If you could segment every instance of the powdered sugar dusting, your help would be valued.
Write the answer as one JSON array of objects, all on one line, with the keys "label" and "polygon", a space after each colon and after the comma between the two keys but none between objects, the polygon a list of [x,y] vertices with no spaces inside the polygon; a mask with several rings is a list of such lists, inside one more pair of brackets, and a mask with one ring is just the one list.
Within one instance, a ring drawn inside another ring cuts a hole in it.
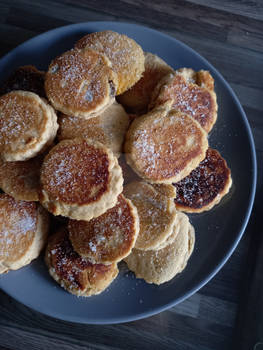
[{"label": "powdered sugar dusting", "polygon": [[191,81],[186,82],[184,78],[179,74],[175,74],[173,79],[167,85],[163,86],[161,94],[157,99],[161,101],[163,99],[172,98],[174,102],[173,103],[173,108],[188,114],[198,121],[203,127],[210,124],[213,118],[214,110],[213,100],[211,96],[210,92],[201,86],[199,86]]},{"label": "powdered sugar dusting", "polygon": [[83,291],[87,288],[94,288],[96,291],[96,284],[101,276],[101,278],[107,278],[107,273],[111,274],[114,267],[113,265],[108,265],[94,264],[78,255],[74,250],[68,238],[68,234],[65,232],[58,232],[51,240],[51,242],[48,247],[49,251],[54,253],[50,259],[50,272],[58,274],[61,286],[69,290],[74,291],[74,290]]},{"label": "powdered sugar dusting", "polygon": [[130,184],[125,187],[124,192],[125,196],[130,199],[137,208],[140,222],[140,228],[139,235],[137,239],[135,247],[140,249],[144,249],[150,247],[156,243],[160,239],[162,239],[162,235],[165,234],[174,221],[175,215],[175,207],[174,212],[170,210],[171,200],[162,195],[149,184],[141,182],[135,182]]},{"label": "powdered sugar dusting", "polygon": [[138,61],[137,52],[138,48],[133,40],[123,35],[113,32],[109,31],[105,31],[101,33],[94,33],[83,38],[77,43],[77,47],[82,48],[86,46],[93,49],[98,51],[104,54],[109,58],[113,65],[113,69],[122,73],[123,74],[129,74],[128,68],[133,64],[137,65],[137,59]]},{"label": "powdered sugar dusting", "polygon": [[175,203],[191,208],[201,208],[214,200],[223,190],[230,176],[230,171],[227,167],[225,161],[216,150],[209,148],[207,151],[206,158],[201,162],[197,168],[193,170],[190,174],[179,182],[175,184],[177,192],[177,196],[175,200]]},{"label": "powdered sugar dusting", "polygon": [[36,204],[31,202],[15,201],[13,198],[3,194],[0,198],[0,215],[2,219],[0,226],[0,257],[3,256],[7,257],[10,256],[14,260],[20,256],[26,252],[22,249],[28,249],[27,244],[29,244],[36,229],[37,219],[36,208]]},{"label": "powdered sugar dusting", "polygon": [[95,148],[84,141],[81,143],[77,143],[71,142],[67,145],[58,145],[56,152],[52,153],[48,159],[43,163],[42,174],[42,180],[44,185],[44,189],[54,197],[67,203],[88,203],[97,199],[108,189],[109,168],[109,161],[107,153],[103,150],[99,148]]},{"label": "powdered sugar dusting", "polygon": [[91,50],[79,50],[73,49],[57,57],[50,65],[46,80],[47,93],[50,99],[57,105],[61,106],[62,110],[66,109],[71,113],[87,113],[98,107],[101,103],[105,103],[105,99],[108,99],[110,94],[110,89],[109,80],[112,80],[112,71],[108,66],[100,54]]},{"label": "powdered sugar dusting", "polygon": [[69,231],[74,245],[80,249],[79,252],[81,252],[94,261],[98,261],[102,263],[120,260],[123,254],[125,255],[132,249],[135,233],[134,224],[135,220],[129,206],[124,197],[120,196],[117,205],[99,217],[91,220],[87,222],[83,221],[69,221]]},{"label": "powdered sugar dusting", "polygon": [[91,240],[89,243],[89,246],[92,252],[96,252],[97,248],[96,250],[96,246]]},{"label": "powdered sugar dusting", "polygon": [[144,124],[134,132],[133,140],[132,158],[136,160],[136,165],[143,174],[151,179],[168,179],[175,176],[180,173],[187,163],[191,161],[192,157],[196,157],[200,151],[200,144],[202,136],[199,129],[193,121],[186,115],[182,114],[178,115],[173,111],[166,115],[162,115],[156,118],[150,120],[146,118]]},{"label": "powdered sugar dusting", "polygon": [[10,93],[1,97],[0,100],[0,144],[6,148],[16,149],[19,147],[25,147],[28,138],[33,135],[37,136],[42,129],[40,125],[42,121],[43,116],[42,115],[43,112],[37,107],[34,100],[30,97],[22,95],[17,92],[15,93]]}]

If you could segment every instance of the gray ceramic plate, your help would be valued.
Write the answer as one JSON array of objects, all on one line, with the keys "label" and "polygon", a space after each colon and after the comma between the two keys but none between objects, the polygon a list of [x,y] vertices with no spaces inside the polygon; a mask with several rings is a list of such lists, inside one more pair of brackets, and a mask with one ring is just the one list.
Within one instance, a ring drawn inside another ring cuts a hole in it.
[{"label": "gray ceramic plate", "polygon": [[185,270],[171,281],[160,286],[151,285],[134,278],[133,274],[122,270],[118,277],[108,289],[100,295],[88,298],[78,298],[67,293],[50,278],[41,257],[28,266],[17,271],[13,271],[0,277],[0,287],[7,293],[22,303],[45,314],[68,321],[97,324],[116,323],[134,320],[149,316],[162,311],[180,302],[195,292],[211,279],[227,260],[235,248],[243,233],[247,224],[254,198],[256,178],[256,163],[254,145],[250,129],[244,112],[235,95],[227,83],[217,71],[207,61],[194,51],[185,45],[171,37],[145,27],[131,24],[104,22],[93,22],[67,26],[53,30],[38,36],[21,45],[0,60],[0,76],[2,80],[17,67],[26,64],[34,64],[40,69],[46,69],[51,59],[55,56],[72,47],[75,41],[88,32],[99,31],[109,29],[126,34],[137,41],[142,47],[144,51],[149,51],[158,55],[174,68],[185,67],[191,67],[196,70],[203,69],[210,70],[215,79],[219,107],[218,120],[209,138],[210,145],[219,150],[228,163],[232,171],[233,185],[231,191],[218,206],[206,213],[191,216],[191,220],[196,230],[196,245],[192,256]]}]

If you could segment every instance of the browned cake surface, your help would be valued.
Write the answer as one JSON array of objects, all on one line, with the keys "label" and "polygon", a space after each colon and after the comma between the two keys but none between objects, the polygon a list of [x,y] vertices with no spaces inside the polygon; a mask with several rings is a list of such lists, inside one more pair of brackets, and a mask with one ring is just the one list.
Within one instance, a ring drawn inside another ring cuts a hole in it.
[{"label": "browned cake surface", "polygon": [[41,170],[41,182],[44,190],[48,193],[51,198],[58,199],[64,203],[73,204],[86,204],[100,199],[100,198],[107,189],[109,181],[109,162],[107,153],[102,149],[95,147],[83,140],[79,139],[76,143],[75,140],[66,140],[62,141],[50,151],[50,152],[45,158]]},{"label": "browned cake surface", "polygon": [[22,161],[33,157],[42,152],[53,142],[58,128],[57,117],[53,108],[35,93],[27,91],[18,90],[16,91],[12,91],[0,97],[0,151],[2,159],[6,161]]},{"label": "browned cake surface", "polygon": [[227,166],[226,162],[219,153],[219,152],[213,149],[209,148],[206,154],[206,158],[201,162],[197,168],[193,170],[190,174],[179,182],[174,184],[177,191],[177,196],[175,200],[177,208],[187,211],[201,211],[217,199],[216,204],[221,197],[227,192],[231,184],[231,175],[230,170]]},{"label": "browned cake surface", "polygon": [[57,136],[60,141],[64,139],[71,139],[79,137],[86,138],[91,138],[104,144],[108,142],[107,136],[103,130],[100,126],[100,121],[98,116],[93,118],[87,119],[82,118],[78,117],[70,116],[60,113],[58,118],[59,128]]},{"label": "browned cake surface", "polygon": [[66,52],[54,59],[50,65],[45,80],[45,89],[48,97],[54,107],[63,113],[87,117],[87,113],[93,113],[102,108],[112,100],[113,104],[116,92],[117,82],[115,73],[112,71],[110,62],[105,56],[93,50],[87,49],[79,50],[75,49]]},{"label": "browned cake surface", "polygon": [[[202,127],[208,132],[210,131],[216,119],[217,107],[215,94],[208,89],[207,86],[212,87],[213,85],[213,78],[211,76],[212,81],[202,72],[198,74],[194,73],[193,78],[187,80],[184,75],[178,73],[171,75],[164,84],[157,87],[153,95],[153,101],[151,102],[151,106],[161,104],[170,99],[173,99],[173,108],[189,115],[199,122]],[[197,81],[202,86],[199,86],[196,82]]]},{"label": "browned cake surface", "polygon": [[45,73],[39,70],[35,67],[31,65],[22,66],[15,70],[11,75],[2,85],[0,88],[0,95],[7,93],[14,90],[19,90],[30,91],[35,93],[42,97],[46,96],[44,88],[44,81]]},{"label": "browned cake surface", "polygon": [[157,56],[147,52],[145,54],[145,69],[143,73],[142,78],[133,86],[123,94],[118,97],[118,101],[126,108],[128,112],[136,113],[141,115],[147,112],[151,97],[153,90],[159,81],[167,74],[173,72],[173,69],[161,59]]},{"label": "browned cake surface", "polygon": [[[25,148],[27,144],[30,145],[34,141],[31,135],[31,130],[36,130],[38,134],[42,133],[45,126],[45,122],[43,122],[43,112],[37,100],[30,95],[25,95],[19,92],[11,92],[0,97],[0,131],[1,129],[0,138],[0,146],[8,150],[13,148],[13,143],[18,142],[19,138],[24,140],[20,147]],[[28,133],[28,139],[26,136]]]},{"label": "browned cake surface", "polygon": [[25,254],[32,243],[37,226],[37,204],[33,202],[17,201],[7,194],[0,194],[0,261],[10,262],[18,260],[20,258]]},{"label": "browned cake surface", "polygon": [[6,162],[0,161],[0,188],[5,192],[17,199],[21,200],[32,201],[39,201],[39,193],[40,185],[39,181],[40,175],[40,168],[43,158],[42,156],[37,156],[39,157],[32,158],[26,161]]},{"label": "browned cake surface", "polygon": [[118,76],[118,85],[117,94],[123,93],[125,91],[133,85],[139,80],[144,69],[144,56],[142,48],[132,39],[123,34],[121,34],[109,30],[105,31],[91,33],[85,36],[78,41],[75,46],[77,49],[89,48],[93,49],[107,56],[112,63],[112,67]]},{"label": "browned cake surface", "polygon": [[191,117],[186,114],[167,108],[160,107],[160,108],[134,120],[127,133],[125,147],[127,161],[140,176],[150,181],[160,183],[164,182],[169,183],[179,181],[193,170],[205,156],[205,153],[208,146],[205,133],[196,121]]},{"label": "browned cake surface", "polygon": [[59,140],[67,139],[71,139],[79,137],[84,138],[88,138],[100,142],[112,150],[117,157],[122,151],[123,140],[129,124],[129,118],[123,107],[119,103],[115,102],[102,113],[95,117],[87,119],[67,115],[60,113],[58,120],[59,125],[58,136],[57,134]]},{"label": "browned cake surface", "polygon": [[108,283],[117,275],[117,268],[116,264],[107,265],[99,264],[94,264],[79,255],[74,251],[69,239],[66,229],[62,229],[58,232],[50,236],[46,252],[46,262],[51,269],[54,269],[57,281],[66,289],[75,294],[83,295],[96,294],[102,289],[106,288]]},{"label": "browned cake surface", "polygon": [[70,220],[68,226],[69,236],[75,250],[82,256],[86,257],[94,263],[102,263],[107,264],[119,261],[129,254],[135,243],[139,229],[139,224],[137,215],[137,211],[129,200],[126,199],[123,195],[119,195],[117,205],[110,209],[105,213],[100,216],[89,221],[84,221]]}]

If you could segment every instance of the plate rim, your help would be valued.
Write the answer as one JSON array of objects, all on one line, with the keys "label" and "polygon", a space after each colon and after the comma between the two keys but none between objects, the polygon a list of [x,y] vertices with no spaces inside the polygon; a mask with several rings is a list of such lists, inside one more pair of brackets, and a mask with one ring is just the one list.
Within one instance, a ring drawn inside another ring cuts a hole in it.
[{"label": "plate rim", "polygon": [[215,72],[217,76],[224,84],[224,86],[233,99],[243,120],[248,137],[249,143],[249,151],[251,158],[253,167],[251,170],[252,174],[251,179],[251,186],[249,199],[247,208],[242,225],[231,247],[227,252],[222,259],[210,273],[201,281],[182,296],[162,306],[156,307],[152,310],[134,314],[133,316],[112,317],[97,319],[90,319],[85,320],[81,317],[79,318],[74,316],[70,318],[56,313],[39,311],[36,305],[20,300],[19,296],[6,292],[3,287],[0,280],[0,289],[22,304],[38,312],[42,313],[51,317],[66,321],[84,324],[97,324],[95,325],[118,324],[138,320],[155,315],[176,305],[188,298],[195,293],[211,280],[215,276],[228,260],[236,248],[244,233],[251,215],[255,197],[257,181],[257,165],[256,150],[253,135],[245,112],[239,100],[230,85],[216,68],[203,56],[186,44],[172,36],[155,29],[135,23],[108,21],[90,21],[86,22],[81,22],[58,27],[37,35],[25,41],[0,58],[0,67],[8,62],[9,58],[16,52],[17,53],[26,46],[30,45],[40,38],[44,38],[52,33],[57,34],[66,30],[70,31],[75,28],[89,26],[105,25],[114,26],[123,26],[127,28],[137,28],[140,30],[146,30],[153,33],[174,41],[192,54],[196,55],[209,67]]}]

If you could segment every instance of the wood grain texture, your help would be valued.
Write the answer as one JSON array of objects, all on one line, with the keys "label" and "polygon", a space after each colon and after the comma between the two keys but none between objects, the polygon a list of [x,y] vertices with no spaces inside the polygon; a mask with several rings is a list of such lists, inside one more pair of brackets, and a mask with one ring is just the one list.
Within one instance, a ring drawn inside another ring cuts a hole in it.
[{"label": "wood grain texture", "polygon": [[[186,312],[182,312],[183,304],[178,306],[181,311],[177,312],[177,307],[173,308],[158,315],[146,319],[119,325],[105,326],[89,326],[76,324],[55,320],[49,317],[41,315],[19,304],[4,294],[0,299],[5,303],[4,307],[0,306],[0,311],[5,313],[6,317],[4,321],[0,319],[1,341],[2,345],[17,349],[24,349],[29,346],[33,349],[46,349],[52,346],[55,349],[68,348],[69,344],[74,349],[81,349],[86,346],[92,349],[137,349],[140,344],[143,349],[174,349],[178,347],[181,349],[195,349],[196,343],[203,349],[221,349],[226,349],[230,344],[230,340],[232,332],[232,327],[217,321],[211,321],[209,317],[210,312],[214,313],[214,319],[219,318],[219,313],[225,312],[230,306],[228,302],[222,309],[217,306],[211,311],[211,298],[209,309],[204,305],[208,302],[203,301],[202,312],[199,309],[197,314],[189,316]],[[198,305],[198,294],[192,297],[196,305]],[[192,310],[190,299],[186,302]],[[217,315],[214,310],[218,310]],[[19,338],[24,340],[19,342]],[[11,333],[14,335],[10,338]],[[209,343],[206,342],[210,339]]]},{"label": "wood grain texture", "polygon": [[242,1],[230,0],[224,0],[220,1],[216,0],[191,0],[188,2],[194,3],[200,5],[209,5],[211,8],[223,10],[228,13],[243,15],[250,18],[256,19],[263,20],[263,15],[262,8],[263,10],[263,5],[261,0]]},{"label": "wood grain texture", "polygon": [[[262,235],[263,229],[263,223],[258,219],[262,214],[262,201],[263,195],[262,180],[261,182],[260,189],[258,190],[254,205],[254,209],[247,228],[250,232],[254,232],[253,238],[250,243],[248,254],[246,258],[246,264],[247,268],[244,271],[244,277],[242,281],[241,288],[242,292],[240,296],[239,304],[240,306],[238,310],[236,326],[234,330],[234,341],[233,346],[241,350],[251,349],[260,350],[263,345],[263,272],[263,256],[262,252],[263,246],[263,239]],[[262,163],[263,157],[258,160]],[[261,168],[261,175],[262,173],[262,166]],[[257,348],[256,344],[259,344]]]},{"label": "wood grain texture", "polygon": [[[263,177],[259,176],[257,188],[258,193],[252,217],[245,234],[234,253],[222,270],[205,286],[197,293],[182,303],[158,315],[146,319],[119,325],[105,326],[89,326],[60,321],[38,313],[17,302],[4,293],[0,291],[0,350],[17,349],[97,349],[102,350],[115,349],[194,349],[203,350],[252,349],[257,341],[261,341],[257,334],[263,334],[263,323],[258,312],[262,300],[263,270],[262,254],[263,246],[262,224],[258,221],[263,212],[262,198],[263,194]],[[204,56],[218,69],[231,85],[243,105],[252,129],[255,140],[260,174],[263,170],[263,102],[263,81],[262,77],[263,49],[263,3],[259,0],[244,1],[212,0],[165,1],[123,0],[110,1],[102,0],[58,0],[54,1],[26,0],[0,0],[0,57],[19,44],[40,33],[60,26],[78,22],[103,20],[132,22],[148,26],[167,33],[184,42]]]}]

